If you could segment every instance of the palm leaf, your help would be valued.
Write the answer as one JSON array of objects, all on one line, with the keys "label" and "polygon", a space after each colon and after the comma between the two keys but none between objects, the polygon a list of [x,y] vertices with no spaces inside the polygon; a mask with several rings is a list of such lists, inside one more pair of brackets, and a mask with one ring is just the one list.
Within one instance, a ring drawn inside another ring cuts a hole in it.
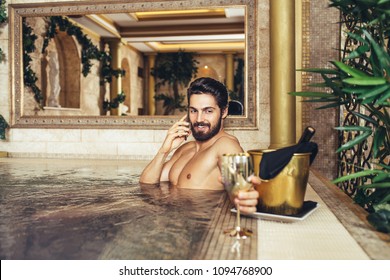
[{"label": "palm leaf", "polygon": [[390,182],[385,182],[383,183],[376,183],[363,185],[356,187],[359,188],[365,189],[374,188],[390,188]]},{"label": "palm leaf", "polygon": [[361,78],[369,77],[367,74],[357,69],[343,63],[339,61],[332,61],[333,64],[341,70],[346,73],[353,77],[359,78],[363,77]]},{"label": "palm leaf", "polygon": [[377,174],[372,180],[373,183],[377,183],[385,180],[389,178],[390,178],[390,173],[386,172],[382,172],[384,173]]},{"label": "palm leaf", "polygon": [[319,87],[324,88],[322,87],[327,87],[326,83],[311,83],[307,86],[312,87]]},{"label": "palm leaf", "polygon": [[301,92],[290,92],[289,94],[294,96],[309,97],[315,97],[328,98],[333,97],[333,96],[327,93],[321,92],[316,92],[305,91]]},{"label": "palm leaf", "polygon": [[380,85],[386,84],[386,79],[381,77],[368,77],[364,78],[358,77],[360,78],[347,78],[342,81],[348,84],[357,85],[367,86]]},{"label": "palm leaf", "polygon": [[352,111],[352,115],[353,114],[361,118],[370,123],[375,124],[373,125],[378,126],[378,122],[374,119],[364,114],[360,114],[362,113]]},{"label": "palm leaf", "polygon": [[295,71],[300,71],[314,73],[327,74],[332,75],[336,75],[340,73],[337,70],[328,68],[307,68],[305,69],[298,69]]},{"label": "palm leaf", "polygon": [[355,50],[353,51],[346,57],[345,56],[345,60],[349,60],[357,58],[361,56],[365,53],[369,51],[370,49],[369,45],[365,44],[360,46]]},{"label": "palm leaf", "polygon": [[367,30],[363,30],[363,32],[369,41],[372,47],[373,52],[376,54],[376,58],[377,57],[382,69],[386,71],[386,73],[390,73],[390,57],[388,53],[374,40]]},{"label": "palm leaf", "polygon": [[384,92],[389,89],[390,85],[390,84],[385,84],[376,87],[370,91],[365,93],[363,93],[358,97],[359,99],[363,98],[367,98],[375,96],[380,94]]},{"label": "palm leaf", "polygon": [[383,171],[374,169],[372,170],[367,170],[361,171],[347,175],[340,177],[336,179],[332,180],[332,183],[336,184],[341,182],[362,177],[372,176],[374,175],[383,173]]},{"label": "palm leaf", "polygon": [[327,105],[316,108],[316,109],[320,110],[321,109],[325,109],[339,107],[342,105],[344,105],[348,103],[348,101],[341,101],[343,102],[339,102],[331,103]]},{"label": "palm leaf", "polygon": [[370,96],[372,97],[364,98],[360,98],[358,99],[362,100],[361,104],[370,104],[374,103],[374,101],[378,98],[375,96]]},{"label": "palm leaf", "polygon": [[350,32],[346,32],[346,33],[348,36],[349,37],[356,40],[357,41],[363,44],[367,44],[368,43],[361,35],[354,33]]},{"label": "palm leaf", "polygon": [[354,86],[352,87],[345,87],[341,90],[344,92],[350,94],[359,94],[357,95],[368,93],[372,91],[374,87],[369,87],[365,86],[361,87]]},{"label": "palm leaf", "polygon": [[306,103],[315,102],[325,102],[340,101],[340,99],[338,98],[317,98],[315,99],[306,99],[301,101],[304,102],[308,102]]},{"label": "palm leaf", "polygon": [[345,126],[343,127],[335,127],[336,130],[351,131],[361,131],[372,132],[372,129],[370,127],[362,126]]},{"label": "palm leaf", "polygon": [[342,90],[341,92],[340,86],[341,84],[336,83],[331,79],[325,75],[323,74],[321,74],[322,78],[326,81],[325,82],[328,86],[328,87],[332,89],[334,94],[338,95],[342,95]]},{"label": "palm leaf", "polygon": [[371,130],[370,132],[365,132],[357,136],[353,139],[344,144],[337,149],[336,153],[338,153],[344,150],[347,150],[360,143],[367,139],[371,134]]},{"label": "palm leaf", "polygon": [[382,126],[381,126],[377,128],[374,134],[373,141],[373,145],[372,147],[374,159],[375,157],[376,159],[380,148],[384,143],[386,134],[386,128]]},{"label": "palm leaf", "polygon": [[375,103],[377,105],[382,105],[386,100],[390,98],[390,89],[386,91]]}]

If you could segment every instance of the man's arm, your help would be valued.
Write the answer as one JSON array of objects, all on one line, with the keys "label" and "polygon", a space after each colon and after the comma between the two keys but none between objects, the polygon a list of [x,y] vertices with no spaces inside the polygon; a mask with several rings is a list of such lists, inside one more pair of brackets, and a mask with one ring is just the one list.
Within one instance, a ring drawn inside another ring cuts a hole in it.
[{"label": "man's arm", "polygon": [[170,160],[167,163],[166,160],[171,151],[179,147],[185,140],[189,136],[190,132],[189,123],[185,121],[186,115],[185,115],[169,129],[166,137],[163,144],[153,159],[146,167],[143,171],[140,177],[140,183],[151,184],[156,184],[162,181],[168,181],[169,168],[165,168],[171,166],[170,162],[175,160],[177,153],[174,154]]},{"label": "man's arm", "polygon": [[160,150],[158,152],[153,159],[145,168],[141,174],[140,179],[140,183],[151,184],[156,184],[160,182],[161,174],[167,157],[169,153],[165,153]]},{"label": "man's arm", "polygon": [[[258,202],[259,193],[253,187],[248,191],[241,191],[233,198],[232,203],[240,207],[240,212],[250,214],[256,212],[256,206]],[[224,145],[218,145],[222,148],[219,151],[220,160],[218,161],[220,166],[221,158],[223,153],[239,153],[244,152],[237,139],[234,138],[227,141],[225,141]],[[248,178],[253,185],[257,185],[261,183],[258,177],[252,175]]]}]

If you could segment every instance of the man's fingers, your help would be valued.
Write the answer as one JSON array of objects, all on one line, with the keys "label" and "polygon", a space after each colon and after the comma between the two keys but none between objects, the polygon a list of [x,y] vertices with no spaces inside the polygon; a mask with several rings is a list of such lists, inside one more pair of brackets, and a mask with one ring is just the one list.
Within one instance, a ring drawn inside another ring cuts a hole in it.
[{"label": "man's fingers", "polygon": [[241,213],[246,214],[246,213],[249,214],[255,213],[257,210],[257,208],[253,206],[249,207],[240,205],[240,207],[239,205],[240,211]]},{"label": "man's fingers", "polygon": [[257,185],[261,184],[262,181],[261,180],[258,176],[252,175],[248,178],[250,182]]},{"label": "man's fingers", "polygon": [[252,199],[257,199],[259,197],[259,193],[257,191],[253,190],[254,191],[240,191],[238,194],[238,198],[243,200]]},{"label": "man's fingers", "polygon": [[236,198],[234,202],[236,203],[234,204],[238,204],[244,206],[256,206],[258,202],[258,199],[249,199],[241,200],[237,198]]}]

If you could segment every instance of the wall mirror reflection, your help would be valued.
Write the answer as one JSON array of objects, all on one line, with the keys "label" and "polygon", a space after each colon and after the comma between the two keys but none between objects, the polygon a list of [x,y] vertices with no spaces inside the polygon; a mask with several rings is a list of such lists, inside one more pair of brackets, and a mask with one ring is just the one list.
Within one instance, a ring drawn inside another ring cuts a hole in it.
[{"label": "wall mirror reflection", "polygon": [[13,127],[107,127],[164,128],[184,114],[187,106],[185,95],[187,86],[192,79],[203,76],[210,76],[226,84],[231,99],[230,115],[227,127],[255,127],[255,56],[256,52],[255,27],[256,1],[231,0],[227,1],[195,1],[190,3],[178,1],[148,2],[99,2],[94,4],[83,2],[24,4],[10,5],[10,15],[13,20],[9,30],[15,43],[12,54],[13,116]]}]

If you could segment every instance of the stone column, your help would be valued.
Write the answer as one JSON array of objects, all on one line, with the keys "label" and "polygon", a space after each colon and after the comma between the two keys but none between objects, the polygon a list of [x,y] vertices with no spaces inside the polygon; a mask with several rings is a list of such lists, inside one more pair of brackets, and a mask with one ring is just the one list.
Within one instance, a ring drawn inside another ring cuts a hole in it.
[{"label": "stone column", "polygon": [[271,130],[270,148],[276,148],[288,146],[294,144],[296,140],[296,132],[295,121],[296,117],[295,108],[295,98],[287,93],[295,91],[295,1],[287,0],[272,0],[270,3],[270,68],[271,75],[270,80]]},{"label": "stone column", "polygon": [[[109,41],[110,51],[112,58],[112,65],[113,69],[117,69],[121,68],[121,62],[122,58],[121,49],[121,44],[120,40],[118,40],[114,39]],[[110,87],[110,99],[112,102],[114,98],[116,98],[119,93],[122,92],[122,78],[120,75],[118,78],[114,77],[112,77],[112,81]],[[121,110],[120,105],[121,107],[121,103],[117,109],[111,109],[111,115],[115,116],[120,115]]]},{"label": "stone column", "polygon": [[233,53],[227,53],[225,54],[226,60],[226,86],[228,90],[233,90],[234,88],[234,64]]},{"label": "stone column", "polygon": [[[155,111],[156,111],[154,95],[155,95],[155,81],[154,76],[150,74],[149,76],[149,91],[147,100],[148,114],[149,115],[155,115]],[[154,68],[156,56],[156,54],[149,54],[148,57],[149,66],[149,70],[148,72],[150,73],[151,69]]]}]

